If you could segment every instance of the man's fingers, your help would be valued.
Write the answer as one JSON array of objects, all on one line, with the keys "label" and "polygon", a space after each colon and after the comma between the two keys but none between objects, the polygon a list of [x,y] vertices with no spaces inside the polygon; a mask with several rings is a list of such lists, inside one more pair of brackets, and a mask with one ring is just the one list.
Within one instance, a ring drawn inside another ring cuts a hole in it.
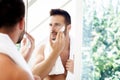
[{"label": "man's fingers", "polygon": [[58,32],[56,36],[56,39],[54,40],[51,39],[51,35],[53,34],[50,34],[50,45],[53,50],[54,51],[58,52],[58,56],[64,48],[65,46],[65,40],[64,33],[62,32]]},{"label": "man's fingers", "polygon": [[30,41],[32,44],[34,42],[34,38],[29,34],[26,32],[26,35],[27,37]]},{"label": "man's fingers", "polygon": [[74,63],[72,59],[68,59],[65,66],[67,68],[65,69],[73,73],[74,69]]},{"label": "man's fingers", "polygon": [[34,80],[41,80],[41,78],[39,76],[35,75],[34,76]]},{"label": "man's fingers", "polygon": [[25,46],[27,42],[27,39],[25,38],[23,38],[21,42],[21,46]]}]

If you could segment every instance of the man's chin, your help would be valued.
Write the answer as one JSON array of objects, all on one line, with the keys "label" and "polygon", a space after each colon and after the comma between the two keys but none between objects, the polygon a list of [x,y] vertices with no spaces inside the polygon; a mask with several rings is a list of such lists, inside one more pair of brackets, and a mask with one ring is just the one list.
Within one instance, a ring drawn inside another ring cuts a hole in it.
[{"label": "man's chin", "polygon": [[52,40],[56,40],[56,37],[51,37]]}]

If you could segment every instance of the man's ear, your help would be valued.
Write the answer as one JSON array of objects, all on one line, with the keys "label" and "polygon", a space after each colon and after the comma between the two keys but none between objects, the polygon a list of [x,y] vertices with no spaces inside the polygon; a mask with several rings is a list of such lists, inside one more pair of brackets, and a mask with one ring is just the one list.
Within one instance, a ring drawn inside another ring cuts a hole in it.
[{"label": "man's ear", "polygon": [[71,28],[71,24],[70,23],[67,27],[68,32]]},{"label": "man's ear", "polygon": [[23,30],[25,26],[25,22],[24,18],[20,20],[22,21],[19,22],[19,26],[20,30]]}]

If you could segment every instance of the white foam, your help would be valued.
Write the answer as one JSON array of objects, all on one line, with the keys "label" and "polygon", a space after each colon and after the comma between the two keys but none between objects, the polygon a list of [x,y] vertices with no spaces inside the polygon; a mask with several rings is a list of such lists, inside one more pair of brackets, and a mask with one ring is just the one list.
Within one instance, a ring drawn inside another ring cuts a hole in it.
[{"label": "white foam", "polygon": [[64,32],[65,28],[65,26],[64,26],[59,30],[62,32]]}]

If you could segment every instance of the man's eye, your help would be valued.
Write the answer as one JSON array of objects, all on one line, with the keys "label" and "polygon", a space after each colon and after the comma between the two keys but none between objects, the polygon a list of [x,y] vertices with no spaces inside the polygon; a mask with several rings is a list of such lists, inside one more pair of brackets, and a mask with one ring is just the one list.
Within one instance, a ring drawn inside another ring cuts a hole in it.
[{"label": "man's eye", "polygon": [[49,26],[52,26],[52,24],[49,24]]}]

